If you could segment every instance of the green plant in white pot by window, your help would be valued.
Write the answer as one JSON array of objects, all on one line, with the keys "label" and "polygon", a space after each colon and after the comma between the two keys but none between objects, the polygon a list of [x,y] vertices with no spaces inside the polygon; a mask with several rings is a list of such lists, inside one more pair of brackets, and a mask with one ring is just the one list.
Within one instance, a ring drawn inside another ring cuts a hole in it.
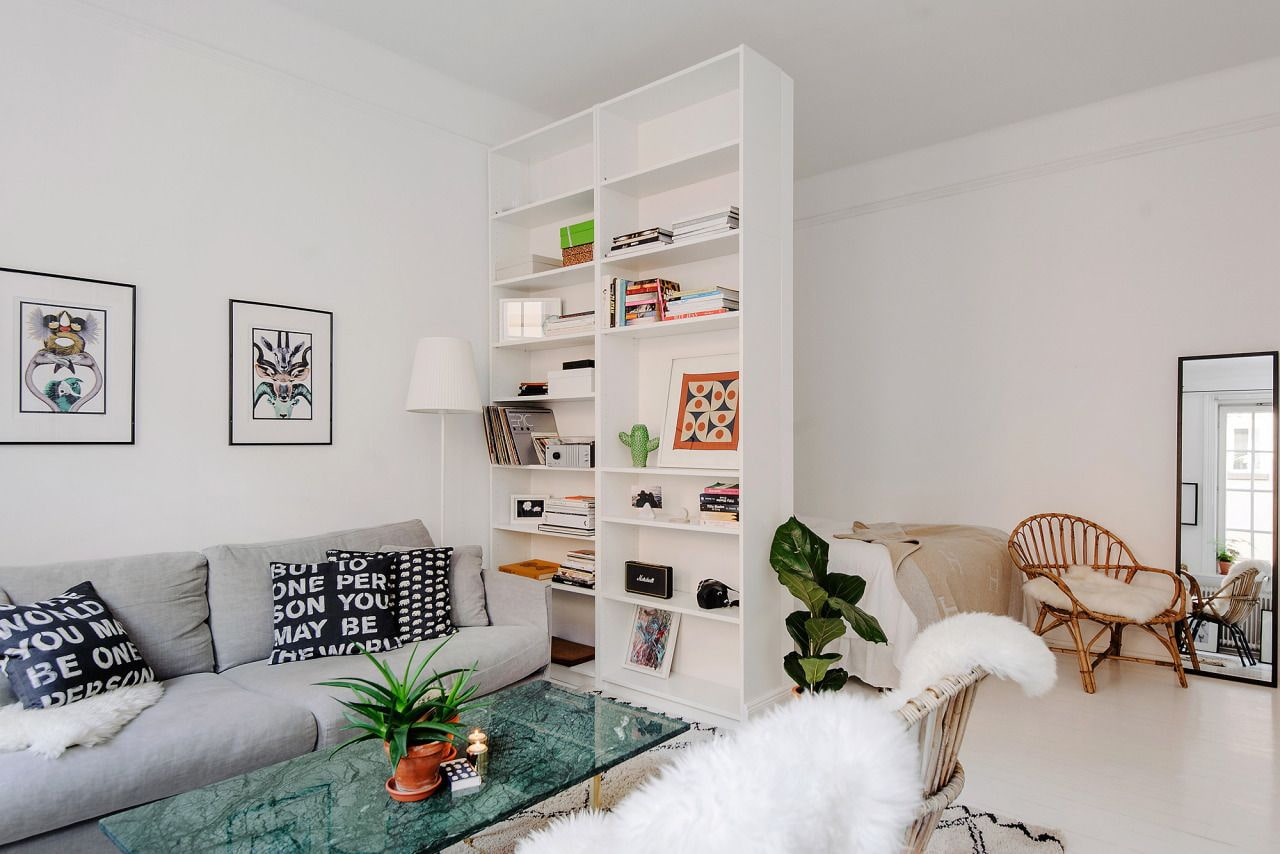
[{"label": "green plant in white pot by window", "polygon": [[787,615],[786,627],[797,648],[783,657],[784,670],[802,692],[839,691],[849,679],[848,671],[832,666],[841,656],[837,652],[825,653],[823,649],[846,633],[846,624],[862,639],[872,643],[886,643],[887,639],[877,619],[856,606],[865,591],[866,581],[858,576],[828,571],[829,544],[793,516],[777,528],[771,547],[770,562],[780,581],[806,608]]}]

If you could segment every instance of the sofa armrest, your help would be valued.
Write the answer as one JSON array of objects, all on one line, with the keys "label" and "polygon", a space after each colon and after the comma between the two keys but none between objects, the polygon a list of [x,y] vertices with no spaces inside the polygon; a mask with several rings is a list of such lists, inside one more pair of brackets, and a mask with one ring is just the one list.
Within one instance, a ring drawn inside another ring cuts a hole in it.
[{"label": "sofa armrest", "polygon": [[542,629],[550,639],[551,585],[485,567],[483,574],[487,608],[491,623],[495,625],[526,625]]}]

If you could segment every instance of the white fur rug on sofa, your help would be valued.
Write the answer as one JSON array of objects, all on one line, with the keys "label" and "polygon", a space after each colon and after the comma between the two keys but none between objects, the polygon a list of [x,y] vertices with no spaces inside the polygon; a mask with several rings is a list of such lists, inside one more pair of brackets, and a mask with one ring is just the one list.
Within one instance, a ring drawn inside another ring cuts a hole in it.
[{"label": "white fur rug on sofa", "polygon": [[18,702],[0,708],[0,752],[28,751],[46,758],[55,759],[73,745],[92,746],[106,742],[144,710],[158,702],[164,692],[163,684],[151,682],[117,689],[63,706],[45,709],[27,710]]}]

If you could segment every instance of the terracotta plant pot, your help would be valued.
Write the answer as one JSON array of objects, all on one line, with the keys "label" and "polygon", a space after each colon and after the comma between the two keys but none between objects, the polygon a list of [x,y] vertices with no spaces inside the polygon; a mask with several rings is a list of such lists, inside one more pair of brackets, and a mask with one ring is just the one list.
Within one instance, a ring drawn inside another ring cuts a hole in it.
[{"label": "terracotta plant pot", "polygon": [[792,694],[795,699],[799,699],[803,694],[802,689],[798,686],[794,686],[790,689]]},{"label": "terracotta plant pot", "polygon": [[[439,770],[440,764],[457,757],[457,750],[452,744],[441,742],[411,746],[407,754],[401,758],[395,770],[394,777],[387,781],[387,791],[397,801],[415,801],[424,799],[432,794],[440,787],[442,780]],[[384,744],[384,748],[389,752],[389,746]]]},{"label": "terracotta plant pot", "polygon": [[1218,561],[1218,568],[1219,574],[1224,576],[1228,574],[1233,563],[1229,561]]}]

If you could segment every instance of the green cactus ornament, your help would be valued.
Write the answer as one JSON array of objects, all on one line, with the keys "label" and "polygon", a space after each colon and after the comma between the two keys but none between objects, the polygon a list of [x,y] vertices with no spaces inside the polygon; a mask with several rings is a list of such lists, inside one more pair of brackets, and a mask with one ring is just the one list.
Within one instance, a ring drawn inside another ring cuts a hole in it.
[{"label": "green cactus ornament", "polygon": [[657,449],[659,444],[659,437],[650,438],[647,427],[642,424],[636,424],[631,429],[630,433],[619,432],[618,437],[621,442],[630,448],[633,467],[639,468],[647,467],[647,456]]}]

